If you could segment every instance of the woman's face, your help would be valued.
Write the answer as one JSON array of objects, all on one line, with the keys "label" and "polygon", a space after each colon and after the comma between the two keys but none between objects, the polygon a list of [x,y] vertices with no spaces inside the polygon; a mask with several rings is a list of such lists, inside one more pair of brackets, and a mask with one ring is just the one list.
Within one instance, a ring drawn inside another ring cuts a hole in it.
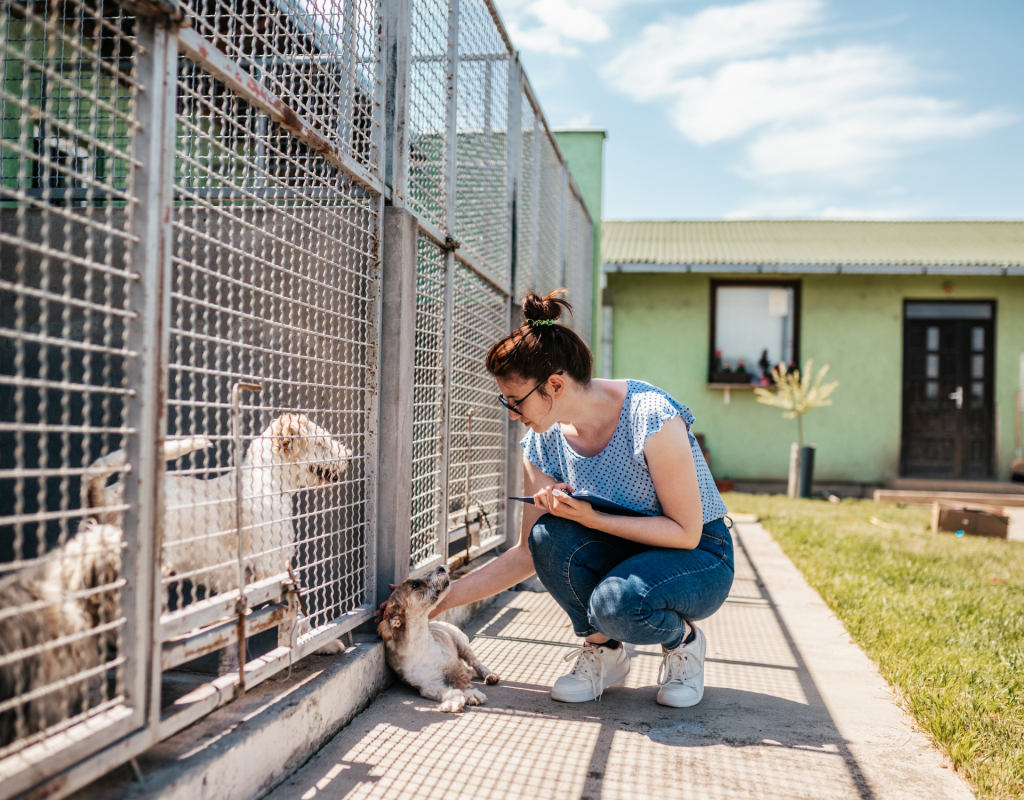
[{"label": "woman's face", "polygon": [[531,380],[524,380],[512,377],[497,380],[499,390],[510,404],[516,407],[516,411],[509,410],[510,419],[519,419],[528,427],[537,432],[544,432],[553,426],[558,420],[556,410],[559,400],[564,394],[566,386],[564,378],[559,375],[552,375],[544,384],[545,397],[540,390],[534,391],[539,382]]}]

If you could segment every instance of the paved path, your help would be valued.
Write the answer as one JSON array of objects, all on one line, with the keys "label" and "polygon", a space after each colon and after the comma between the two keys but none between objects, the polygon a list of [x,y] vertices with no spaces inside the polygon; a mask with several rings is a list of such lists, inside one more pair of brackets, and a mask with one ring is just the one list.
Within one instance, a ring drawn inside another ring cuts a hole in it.
[{"label": "paved path", "polygon": [[933,800],[972,798],[971,792],[895,705],[886,683],[763,528],[754,522],[737,525],[737,575],[732,593],[724,608],[703,625],[708,637],[707,688],[703,703],[693,709],[669,709],[655,704],[659,647],[631,647],[632,669],[624,684],[607,689],[603,701],[569,705],[551,702],[547,688],[567,667],[563,660],[574,640],[568,620],[546,593],[505,593],[467,628],[481,659],[504,678],[499,686],[487,687],[488,703],[458,716],[443,715],[403,684],[391,689],[322,749],[310,762],[270,796],[271,800],[358,798],[422,798],[643,800],[650,798],[927,798]]}]

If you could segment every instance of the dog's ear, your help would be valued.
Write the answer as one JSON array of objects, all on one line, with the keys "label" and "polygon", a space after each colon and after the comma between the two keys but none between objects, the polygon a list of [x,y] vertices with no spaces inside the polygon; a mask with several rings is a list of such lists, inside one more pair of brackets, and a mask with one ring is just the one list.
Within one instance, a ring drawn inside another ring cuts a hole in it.
[{"label": "dog's ear", "polygon": [[389,601],[386,606],[381,621],[378,626],[378,632],[384,642],[390,641],[400,634],[399,629],[405,624],[405,615],[404,610],[399,604]]},{"label": "dog's ear", "polygon": [[283,414],[272,423],[272,452],[295,458],[297,454],[305,451],[305,438],[308,434],[308,420],[304,415],[288,414]]}]

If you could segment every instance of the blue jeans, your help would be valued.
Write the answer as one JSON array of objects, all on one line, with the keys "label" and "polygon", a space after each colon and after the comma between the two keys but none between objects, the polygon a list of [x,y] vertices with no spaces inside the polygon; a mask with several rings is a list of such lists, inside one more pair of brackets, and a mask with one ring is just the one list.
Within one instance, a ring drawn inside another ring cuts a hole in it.
[{"label": "blue jeans", "polygon": [[672,649],[682,642],[688,622],[707,618],[721,607],[729,594],[734,576],[733,543],[723,518],[705,524],[700,542],[695,549],[664,549],[643,545],[585,527],[575,522],[544,514],[533,527],[528,541],[537,575],[552,597],[568,613],[577,636],[584,637],[597,632],[616,640],[637,644],[659,644]]}]

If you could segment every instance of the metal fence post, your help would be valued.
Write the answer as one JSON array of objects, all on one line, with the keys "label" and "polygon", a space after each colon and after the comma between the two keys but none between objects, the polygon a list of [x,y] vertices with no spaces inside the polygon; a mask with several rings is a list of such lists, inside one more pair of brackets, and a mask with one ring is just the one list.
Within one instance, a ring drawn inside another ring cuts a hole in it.
[{"label": "metal fence post", "polygon": [[141,85],[137,98],[136,113],[142,127],[136,138],[136,156],[141,164],[135,174],[135,188],[139,202],[133,216],[132,231],[138,238],[130,252],[130,264],[140,278],[132,286],[131,306],[140,310],[129,335],[139,350],[126,379],[137,394],[135,402],[130,403],[127,424],[138,433],[129,440],[126,460],[134,469],[125,479],[125,499],[130,508],[123,522],[126,538],[135,538],[136,548],[128,550],[124,573],[130,577],[122,594],[122,607],[127,610],[126,639],[134,643],[134,656],[126,662],[126,682],[135,702],[147,701],[136,709],[142,723],[147,706],[150,723],[160,720],[160,663],[156,632],[161,609],[159,569],[163,503],[162,483],[164,471],[162,450],[166,421],[168,322],[170,307],[170,222],[166,218],[173,178],[174,90],[177,56],[176,39],[165,22],[140,18],[138,25],[139,58],[138,79]]},{"label": "metal fence post", "polygon": [[521,120],[522,112],[522,80],[518,52],[512,52],[509,56],[508,99],[508,115],[506,127],[506,150],[508,162],[506,203],[507,213],[508,246],[507,250],[509,259],[507,277],[512,304],[516,303],[517,253],[519,245],[518,236],[518,211],[522,164],[521,152],[522,142]]},{"label": "metal fence post", "polygon": [[[443,562],[448,559],[449,481],[449,465],[451,461],[451,434],[453,427],[451,416],[452,381],[453,375],[452,368],[455,260],[454,248],[446,251],[443,377],[443,432],[444,440],[441,470],[442,490],[442,500],[438,523],[438,543]],[[459,0],[449,0],[447,53],[445,149],[446,153],[445,198],[445,232],[450,243],[454,243],[455,231],[455,218],[457,158],[457,95],[459,16]]]},{"label": "metal fence post", "polygon": [[411,33],[411,0],[386,0],[385,18],[387,27],[384,59],[386,63],[385,114],[384,132],[385,140],[385,158],[384,183],[391,190],[390,201],[395,207],[405,207],[409,156],[408,128]]},{"label": "metal fence post", "polygon": [[388,585],[405,579],[409,572],[412,498],[414,352],[415,348],[417,243],[418,229],[416,217],[406,209],[388,207],[384,209],[382,278],[381,351],[379,418],[379,480],[386,482],[387,490],[378,492],[377,543],[377,604],[388,598]]}]

